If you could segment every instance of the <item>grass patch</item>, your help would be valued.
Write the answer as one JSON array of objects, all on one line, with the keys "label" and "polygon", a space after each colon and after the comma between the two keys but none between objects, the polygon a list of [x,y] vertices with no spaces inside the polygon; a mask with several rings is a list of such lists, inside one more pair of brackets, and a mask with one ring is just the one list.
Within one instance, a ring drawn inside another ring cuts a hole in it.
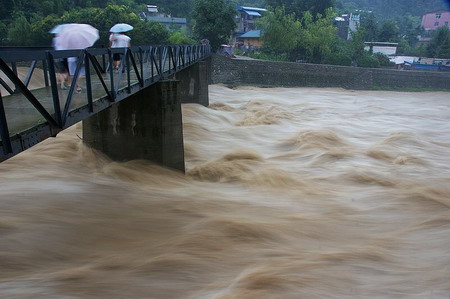
[{"label": "grass patch", "polygon": [[377,85],[372,87],[372,90],[376,90],[393,91],[415,92],[434,92],[438,91],[445,92],[450,92],[450,87],[449,89],[441,88],[418,87],[397,87],[379,86]]}]

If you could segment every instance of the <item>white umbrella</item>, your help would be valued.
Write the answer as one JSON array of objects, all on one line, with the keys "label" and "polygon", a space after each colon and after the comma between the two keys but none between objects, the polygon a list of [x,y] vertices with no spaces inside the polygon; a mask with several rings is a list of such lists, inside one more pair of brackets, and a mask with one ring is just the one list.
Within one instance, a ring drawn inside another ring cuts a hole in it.
[{"label": "white umbrella", "polygon": [[110,28],[110,32],[115,33],[127,32],[133,30],[133,26],[130,25],[125,23],[119,23]]},{"label": "white umbrella", "polygon": [[55,26],[48,32],[51,34],[57,34],[61,32],[64,27],[68,25],[69,24],[60,24]]},{"label": "white umbrella", "polygon": [[57,39],[57,43],[61,49],[67,50],[72,49],[84,49],[92,46],[99,38],[99,34],[98,30],[90,25],[86,24],[77,24],[68,24],[61,30],[56,38]]}]

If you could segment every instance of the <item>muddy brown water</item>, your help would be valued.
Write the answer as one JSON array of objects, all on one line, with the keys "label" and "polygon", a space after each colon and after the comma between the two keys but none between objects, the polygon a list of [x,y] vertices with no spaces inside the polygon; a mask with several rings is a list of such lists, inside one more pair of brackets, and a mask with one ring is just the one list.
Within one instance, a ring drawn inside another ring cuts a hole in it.
[{"label": "muddy brown water", "polygon": [[210,89],[210,108],[188,103],[183,106],[183,116],[187,174],[182,174],[142,161],[114,162],[82,145],[81,123],[7,161],[0,164],[0,298],[449,298],[450,291],[450,92],[421,92],[355,91],[338,89],[241,87],[233,89],[214,84]]}]

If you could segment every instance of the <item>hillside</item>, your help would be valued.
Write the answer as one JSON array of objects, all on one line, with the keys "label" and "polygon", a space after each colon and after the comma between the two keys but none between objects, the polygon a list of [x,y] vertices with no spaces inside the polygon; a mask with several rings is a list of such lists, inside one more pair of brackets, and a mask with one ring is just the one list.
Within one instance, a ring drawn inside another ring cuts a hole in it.
[{"label": "hillside", "polygon": [[389,19],[408,14],[408,13],[414,16],[421,16],[426,13],[438,10],[445,10],[449,9],[445,0],[429,0],[425,1],[421,0],[398,0],[394,1],[390,0],[338,0],[345,9],[360,9],[373,11],[379,19]]}]

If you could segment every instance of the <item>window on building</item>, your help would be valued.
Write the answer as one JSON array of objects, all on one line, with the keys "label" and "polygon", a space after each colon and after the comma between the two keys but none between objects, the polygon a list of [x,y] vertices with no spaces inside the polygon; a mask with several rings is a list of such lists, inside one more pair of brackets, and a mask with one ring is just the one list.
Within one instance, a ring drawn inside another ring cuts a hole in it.
[{"label": "window on building", "polygon": [[448,26],[449,22],[447,21],[445,21],[445,26],[449,27]]},{"label": "window on building", "polygon": [[434,25],[435,26],[439,26],[439,22],[435,22]]},{"label": "window on building", "polygon": [[439,13],[437,13],[436,16],[437,19],[441,18],[441,14]]}]

